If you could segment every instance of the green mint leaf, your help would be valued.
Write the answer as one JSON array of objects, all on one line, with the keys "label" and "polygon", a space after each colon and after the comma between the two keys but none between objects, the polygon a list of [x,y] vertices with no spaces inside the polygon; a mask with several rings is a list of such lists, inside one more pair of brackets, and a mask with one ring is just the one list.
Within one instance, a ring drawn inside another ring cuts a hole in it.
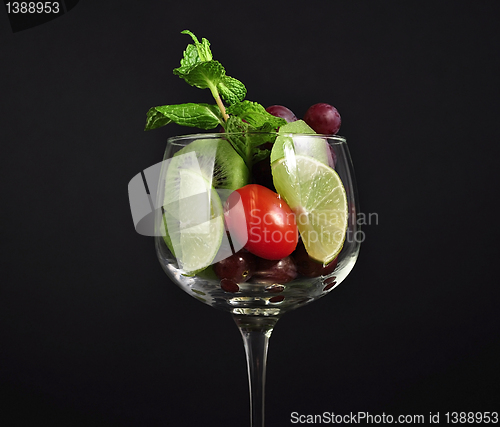
[{"label": "green mint leaf", "polygon": [[249,126],[236,116],[230,116],[225,124],[225,132],[228,133],[228,139],[231,144],[237,153],[246,161],[246,148],[247,146],[246,139],[243,134],[249,131]]},{"label": "green mint leaf", "polygon": [[[269,142],[273,143],[276,138],[275,130],[272,123],[265,123],[261,126],[255,127],[249,123],[245,123],[240,117],[231,114],[225,125],[226,134],[229,141],[237,153],[244,159],[247,166],[250,170],[253,164],[269,156],[270,150],[263,150],[259,147],[264,144]],[[247,134],[251,132],[253,133],[250,138]]]},{"label": "green mint leaf", "polygon": [[177,74],[185,80],[188,84],[202,89],[209,88],[212,90],[216,90],[218,83],[222,80],[225,75],[225,70],[221,63],[212,59],[211,61],[201,62],[195,65],[181,75],[177,73],[178,68],[173,72]]},{"label": "green mint leaf", "polygon": [[237,116],[248,123],[255,128],[259,128],[268,123],[274,130],[287,123],[286,120],[272,115],[266,111],[264,107],[258,103],[245,100],[227,107],[227,113]]},{"label": "green mint leaf", "polygon": [[154,107],[149,109],[147,113],[146,125],[144,130],[150,130],[158,128],[168,124],[173,121],[158,111]]},{"label": "green mint leaf", "polygon": [[200,103],[188,103],[182,104],[160,106],[151,108],[147,114],[146,130],[156,129],[169,123],[173,122],[183,126],[194,127],[206,130],[215,128],[224,122],[219,109],[217,105],[212,105]]},{"label": "green mint leaf", "polygon": [[271,152],[269,149],[258,149],[260,150],[255,150],[254,154],[252,158],[252,163],[254,164],[269,157]]},{"label": "green mint leaf", "polygon": [[236,79],[229,76],[225,75],[218,84],[217,87],[222,99],[230,105],[243,101],[246,95],[246,88],[243,83]]},{"label": "green mint leaf", "polygon": [[210,45],[209,41],[207,39],[203,38],[202,37],[202,42],[200,43],[197,38],[192,32],[188,30],[185,30],[180,33],[183,34],[187,34],[191,36],[194,42],[197,49],[200,61],[204,62],[212,60],[213,57],[211,52]]},{"label": "green mint leaf", "polygon": [[212,54],[210,48],[210,44],[207,39],[203,38],[201,44],[198,40],[194,34],[188,30],[185,30],[181,33],[190,35],[195,43],[196,44],[188,44],[183,54],[183,57],[180,62],[181,66],[175,69],[174,70],[174,74],[183,77],[195,66],[200,63],[212,60]]},{"label": "green mint leaf", "polygon": [[181,65],[179,68],[174,69],[174,74],[175,74],[181,77],[189,72],[191,68],[200,62],[199,56],[197,48],[193,44],[189,44],[184,52],[183,57],[180,61]]}]

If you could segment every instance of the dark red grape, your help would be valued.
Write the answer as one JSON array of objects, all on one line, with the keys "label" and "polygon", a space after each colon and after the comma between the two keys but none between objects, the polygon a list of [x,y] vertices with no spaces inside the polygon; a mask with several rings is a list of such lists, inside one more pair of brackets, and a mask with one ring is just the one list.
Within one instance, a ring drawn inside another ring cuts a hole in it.
[{"label": "dark red grape", "polygon": [[296,121],[298,120],[294,113],[289,109],[286,107],[279,105],[273,105],[266,108],[266,111],[272,115],[278,117],[285,119],[288,123],[291,122]]},{"label": "dark red grape", "polygon": [[230,279],[223,278],[220,283],[221,288],[226,292],[235,293],[239,291],[239,287],[237,283],[234,281]]},{"label": "dark red grape", "polygon": [[285,289],[286,288],[282,285],[278,284],[273,284],[269,286],[265,288],[265,290],[271,293],[279,293],[284,291]]},{"label": "dark red grape", "polygon": [[324,281],[325,286],[323,289],[323,291],[327,291],[337,285],[336,278],[337,277],[334,276],[330,277]]},{"label": "dark red grape", "polygon": [[257,258],[257,267],[251,281],[268,284],[284,284],[296,278],[298,274],[293,259],[290,257],[286,257],[279,260],[269,260],[261,258]]},{"label": "dark red grape", "polygon": [[292,255],[297,268],[298,273],[304,276],[309,277],[316,277],[328,275],[334,271],[337,265],[337,257],[335,259],[325,266],[321,263],[315,260],[308,255],[306,250],[302,241],[299,241],[296,249]]},{"label": "dark red grape", "polygon": [[340,128],[341,124],[341,118],[336,108],[329,104],[325,103],[318,103],[309,108],[304,116],[304,121],[316,132],[322,134],[336,134]]},{"label": "dark red grape", "polygon": [[245,282],[251,278],[256,268],[255,257],[253,254],[245,251],[240,251],[214,264],[213,269],[219,279],[226,279],[238,283]]},{"label": "dark red grape", "polygon": [[337,157],[334,150],[332,146],[328,145],[328,149],[329,149],[327,154],[328,160],[328,164],[331,168],[335,169],[335,166],[337,161]]}]

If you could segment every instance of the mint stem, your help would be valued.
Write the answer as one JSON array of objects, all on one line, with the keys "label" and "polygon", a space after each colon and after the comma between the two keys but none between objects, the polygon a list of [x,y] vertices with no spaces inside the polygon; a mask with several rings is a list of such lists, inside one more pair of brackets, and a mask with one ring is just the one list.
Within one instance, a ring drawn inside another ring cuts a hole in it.
[{"label": "mint stem", "polygon": [[225,121],[227,121],[229,117],[229,116],[226,112],[225,106],[224,106],[220,96],[217,92],[217,96],[215,99],[218,106],[220,110]]},{"label": "mint stem", "polygon": [[219,108],[224,119],[224,121],[228,121],[229,116],[227,113],[224,105],[221,98],[216,86],[214,85],[210,85],[209,87],[212,94]]}]

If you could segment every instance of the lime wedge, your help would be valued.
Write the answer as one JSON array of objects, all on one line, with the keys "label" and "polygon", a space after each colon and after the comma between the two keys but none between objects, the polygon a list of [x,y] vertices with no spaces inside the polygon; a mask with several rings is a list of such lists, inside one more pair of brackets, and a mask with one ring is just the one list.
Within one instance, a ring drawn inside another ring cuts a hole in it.
[{"label": "lime wedge", "polygon": [[[222,241],[224,233],[223,208],[219,195],[206,179],[200,174],[188,169],[175,169],[167,172],[165,187],[163,232],[165,242],[177,259],[180,268],[188,274],[195,274],[210,265],[216,256]],[[168,169],[176,165],[172,163]]]},{"label": "lime wedge", "polygon": [[346,192],[338,174],[331,168],[320,161],[310,157],[292,154],[278,160],[272,164],[272,171],[275,188],[295,213],[296,221],[305,247],[309,256],[325,264],[331,262],[341,251],[346,235],[348,215]]},{"label": "lime wedge", "polygon": [[314,158],[323,163],[328,164],[329,158],[329,147],[326,140],[318,136],[312,128],[305,122],[301,120],[288,123],[279,129],[279,134],[273,146],[271,153],[271,163],[284,157],[289,155],[289,153],[293,153]]},{"label": "lime wedge", "polygon": [[316,134],[316,133],[305,121],[301,120],[295,120],[297,121],[287,123],[287,124],[280,127],[279,132],[280,133],[304,134]]}]

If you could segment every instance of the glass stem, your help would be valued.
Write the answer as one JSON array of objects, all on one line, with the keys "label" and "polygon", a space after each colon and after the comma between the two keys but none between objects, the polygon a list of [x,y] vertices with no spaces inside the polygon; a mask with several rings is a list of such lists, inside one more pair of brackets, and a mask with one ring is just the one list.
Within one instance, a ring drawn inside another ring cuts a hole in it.
[{"label": "glass stem", "polygon": [[265,380],[266,376],[267,353],[268,349],[269,339],[278,318],[274,317],[240,316],[235,315],[234,319],[240,331],[243,338],[246,355],[249,382],[250,400],[250,427],[264,427]]}]

